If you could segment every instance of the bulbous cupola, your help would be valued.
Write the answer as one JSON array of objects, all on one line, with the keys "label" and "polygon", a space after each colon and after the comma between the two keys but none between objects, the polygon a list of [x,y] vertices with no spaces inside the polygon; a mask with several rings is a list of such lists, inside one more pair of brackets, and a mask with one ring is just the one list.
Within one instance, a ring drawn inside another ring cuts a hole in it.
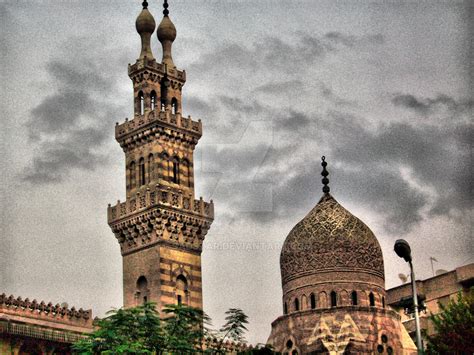
[{"label": "bulbous cupola", "polygon": [[158,38],[162,45],[163,50],[163,54],[162,63],[169,65],[171,68],[174,67],[172,56],[172,43],[176,38],[177,32],[175,27],[169,17],[169,13],[167,0],[165,0],[163,5],[164,9],[163,13],[164,17],[159,25],[157,30],[157,34]]},{"label": "bulbous cupola", "polygon": [[141,38],[141,51],[139,59],[143,59],[145,56],[149,59],[154,59],[151,48],[151,36],[156,28],[156,24],[154,18],[148,9],[148,4],[146,0],[142,4],[143,8],[136,20],[136,29],[139,34]]},{"label": "bulbous cupola", "polygon": [[313,209],[290,231],[282,247],[280,261],[284,298],[292,298],[294,293],[306,289],[308,293],[324,292],[329,294],[332,289],[339,293],[344,289],[346,294],[352,291],[366,290],[373,287],[372,291],[381,297],[385,294],[383,257],[381,249],[377,239],[369,227],[338,203],[330,193],[327,167],[324,156],[322,161],[323,171],[323,196]]}]

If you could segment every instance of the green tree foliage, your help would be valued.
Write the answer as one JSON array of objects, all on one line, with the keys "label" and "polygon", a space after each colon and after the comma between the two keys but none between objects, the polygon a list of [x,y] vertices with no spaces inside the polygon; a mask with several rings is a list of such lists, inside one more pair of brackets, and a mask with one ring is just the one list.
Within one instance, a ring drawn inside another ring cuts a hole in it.
[{"label": "green tree foliage", "polygon": [[[226,313],[226,322],[219,332],[209,330],[210,319],[201,309],[179,305],[168,305],[163,310],[161,319],[155,308],[155,304],[147,303],[138,307],[114,310],[110,311],[107,317],[98,322],[98,329],[92,333],[89,337],[74,344],[73,348],[76,353],[86,355],[105,354],[189,354],[194,353],[221,354],[225,353],[224,341],[229,340],[236,342],[245,342],[244,335],[248,318],[241,309],[229,309]],[[260,346],[255,349],[249,350],[241,354],[273,354],[270,348]],[[210,346],[203,350],[204,340],[211,337],[217,340]]]},{"label": "green tree foliage", "polygon": [[430,354],[474,354],[474,288],[471,288],[470,292],[465,296],[459,293],[456,301],[452,300],[445,306],[439,303],[440,313],[430,316],[431,321],[433,322],[436,334],[428,338],[429,341],[427,351]]}]

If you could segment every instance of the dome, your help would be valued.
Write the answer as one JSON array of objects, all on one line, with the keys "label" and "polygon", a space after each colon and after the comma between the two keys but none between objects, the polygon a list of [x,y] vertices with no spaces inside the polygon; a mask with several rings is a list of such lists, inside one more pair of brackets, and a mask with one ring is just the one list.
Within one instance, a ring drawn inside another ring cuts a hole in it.
[{"label": "dome", "polygon": [[[328,271],[328,283],[332,278],[331,273],[343,272],[368,273],[384,279],[384,271],[382,251],[374,234],[364,223],[344,208],[327,192],[313,209],[291,230],[284,243],[281,253],[280,260],[282,279],[283,284],[296,278]],[[354,276],[355,281],[358,276]]]},{"label": "dome", "polygon": [[175,27],[171,20],[170,20],[168,16],[164,16],[161,22],[158,27],[157,31],[157,35],[160,42],[169,41],[173,42],[176,38],[177,32]]},{"label": "dome", "polygon": [[152,34],[156,28],[156,24],[154,18],[147,8],[144,8],[139,15],[136,20],[136,29],[139,34],[147,33]]}]

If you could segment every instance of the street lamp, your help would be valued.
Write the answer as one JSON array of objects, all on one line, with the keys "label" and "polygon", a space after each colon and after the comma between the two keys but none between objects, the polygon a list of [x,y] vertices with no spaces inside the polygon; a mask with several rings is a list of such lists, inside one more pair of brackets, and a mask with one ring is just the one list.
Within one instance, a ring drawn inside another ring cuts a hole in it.
[{"label": "street lamp", "polygon": [[417,293],[416,288],[416,281],[413,267],[412,262],[411,250],[410,246],[406,240],[400,239],[395,242],[394,250],[398,256],[402,258],[407,262],[408,262],[410,267],[412,288],[413,300],[415,315],[416,337],[417,348],[419,353],[423,353],[419,315],[419,310]]}]

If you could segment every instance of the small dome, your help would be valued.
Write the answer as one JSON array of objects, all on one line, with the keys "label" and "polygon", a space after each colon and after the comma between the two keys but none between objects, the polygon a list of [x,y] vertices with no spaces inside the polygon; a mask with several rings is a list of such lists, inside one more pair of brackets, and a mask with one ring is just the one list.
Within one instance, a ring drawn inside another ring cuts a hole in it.
[{"label": "small dome", "polygon": [[164,16],[161,22],[158,27],[157,31],[157,35],[160,42],[169,41],[173,42],[176,38],[177,32],[175,27],[171,20],[170,20],[168,16]]},{"label": "small dome", "polygon": [[136,20],[136,29],[139,34],[142,34],[147,33],[152,34],[156,28],[156,24],[154,18],[147,8],[144,8],[139,15]]},{"label": "small dome", "polygon": [[364,223],[339,204],[329,193],[325,193],[317,205],[291,230],[284,243],[281,253],[280,260],[282,279],[283,284],[295,278],[322,272],[328,272],[328,283],[332,278],[331,273],[341,271],[347,272],[369,273],[384,279],[384,271],[382,251],[374,234]]}]

